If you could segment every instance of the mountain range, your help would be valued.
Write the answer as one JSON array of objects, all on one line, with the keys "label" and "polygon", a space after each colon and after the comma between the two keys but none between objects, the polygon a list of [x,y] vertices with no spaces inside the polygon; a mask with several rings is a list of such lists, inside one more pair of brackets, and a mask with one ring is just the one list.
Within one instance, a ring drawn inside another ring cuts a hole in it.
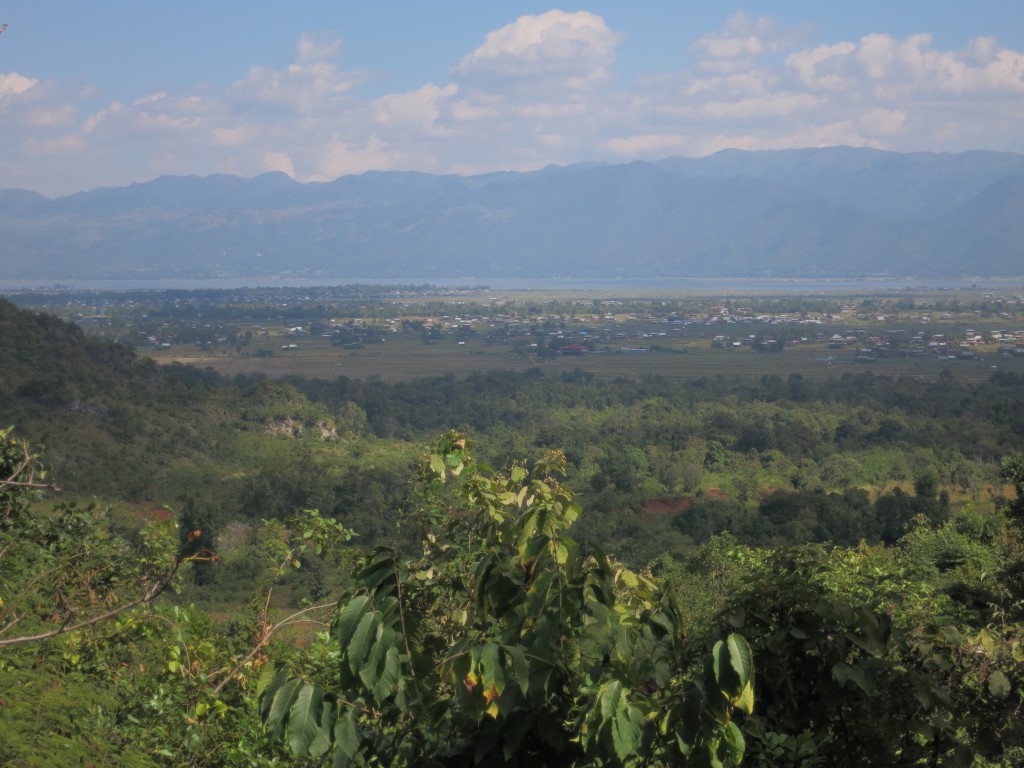
[{"label": "mountain range", "polygon": [[371,172],[322,183],[300,183],[278,172],[247,179],[228,175],[164,177],[124,187],[98,189],[50,199],[26,190],[0,189],[0,280],[47,280],[280,276],[341,278],[706,276],[710,277],[1017,276],[1024,274],[1024,155],[983,150],[952,154],[886,152],[872,149],[837,147],[757,152],[729,150],[705,157],[618,164],[587,164],[473,176],[439,175],[411,172]]}]

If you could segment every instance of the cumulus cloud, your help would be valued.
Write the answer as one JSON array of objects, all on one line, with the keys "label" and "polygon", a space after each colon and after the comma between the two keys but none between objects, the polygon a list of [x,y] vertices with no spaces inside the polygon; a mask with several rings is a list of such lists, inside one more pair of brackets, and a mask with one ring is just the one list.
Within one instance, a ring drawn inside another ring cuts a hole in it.
[{"label": "cumulus cloud", "polygon": [[961,94],[1012,96],[1024,92],[1024,54],[999,48],[998,43],[992,38],[973,39],[963,52],[934,50],[930,34],[918,34],[902,40],[886,34],[871,34],[856,43],[843,43],[794,53],[787,58],[786,65],[797,73],[801,81],[812,90],[838,90],[863,92],[872,87],[880,94],[893,93],[908,94],[910,98],[922,101],[940,95],[953,96]]},{"label": "cumulus cloud", "polygon": [[680,44],[689,59],[675,71],[643,73],[630,80],[614,76],[623,37],[595,13],[554,11],[521,17],[487,34],[474,49],[453,58],[450,79],[368,96],[362,90],[371,77],[359,68],[342,67],[343,41],[331,32],[299,37],[291,61],[283,66],[254,65],[235,83],[157,90],[97,105],[94,85],[46,83],[23,73],[0,74],[0,127],[10,150],[0,161],[3,182],[53,193],[146,179],[158,174],[227,172],[251,175],[276,169],[303,181],[332,179],[342,174],[395,169],[471,173],[595,160],[653,159],[671,154],[700,155],[726,148],[759,149],[842,144],[904,150],[961,150],[979,146],[1024,151],[1024,53],[1004,48],[995,37],[976,38],[959,50],[943,50],[926,31],[902,38],[878,32],[855,40],[824,39],[771,18],[740,13],[726,19],[721,29]]},{"label": "cumulus cloud", "polygon": [[55,128],[72,125],[76,117],[76,111],[74,107],[69,105],[58,105],[31,111],[28,116],[28,124],[36,128]]},{"label": "cumulus cloud", "polygon": [[282,172],[292,177],[295,177],[295,171],[293,163],[287,153],[281,152],[272,152],[266,154],[263,158],[263,169],[268,172],[273,171]]},{"label": "cumulus cloud", "polygon": [[618,155],[626,157],[641,157],[651,155],[661,155],[678,151],[686,146],[687,140],[685,136],[674,134],[647,134],[634,136],[610,138],[605,144],[607,148]]},{"label": "cumulus cloud", "polygon": [[450,100],[457,92],[457,86],[452,83],[442,89],[431,82],[415,91],[399,94],[387,95],[376,100],[373,104],[373,117],[377,125],[382,127],[386,126],[402,132],[426,136],[442,136],[450,134],[453,130],[438,123],[443,111],[447,111]]},{"label": "cumulus cloud", "polygon": [[26,77],[17,73],[11,73],[7,74],[0,74],[0,99],[4,99],[22,94],[29,90],[38,83],[38,80]]},{"label": "cumulus cloud", "polygon": [[616,57],[616,48],[622,38],[607,27],[602,17],[583,11],[572,13],[555,10],[539,15],[522,16],[512,23],[488,34],[482,45],[462,59],[454,71],[455,81],[487,88],[523,84],[574,90],[596,85],[606,80]]},{"label": "cumulus cloud", "polygon": [[750,68],[759,57],[788,49],[795,45],[810,32],[806,27],[789,28],[770,17],[754,17],[744,12],[738,12],[727,19],[724,30],[698,38],[691,47],[699,58],[699,68],[706,72],[725,74],[741,71]]},{"label": "cumulus cloud", "polygon": [[342,51],[342,44],[340,39],[331,33],[307,34],[300,37],[297,46],[296,61],[305,63],[312,62],[328,61],[338,58]]},{"label": "cumulus cloud", "polygon": [[901,39],[887,34],[871,34],[854,41],[811,41],[807,29],[786,29],[773,20],[740,14],[730,17],[722,31],[698,39],[691,47],[695,59],[690,69],[659,79],[640,101],[647,116],[638,123],[675,122],[688,139],[683,151],[691,155],[728,146],[753,149],[843,144],[905,150],[964,150],[987,133],[986,146],[1022,150],[1024,142],[1013,138],[1008,125],[1024,116],[1024,54],[1002,48],[994,37],[974,39],[961,51],[938,50],[931,35],[922,32]]}]

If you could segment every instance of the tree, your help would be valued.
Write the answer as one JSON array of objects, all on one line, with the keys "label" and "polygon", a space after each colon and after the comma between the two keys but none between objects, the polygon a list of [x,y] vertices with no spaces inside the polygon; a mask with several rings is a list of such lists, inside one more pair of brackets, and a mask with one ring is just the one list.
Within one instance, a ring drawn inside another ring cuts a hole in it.
[{"label": "tree", "polygon": [[1016,497],[1008,506],[1009,515],[1019,521],[1024,522],[1024,453],[1015,456],[1003,458],[1000,469],[1000,478],[1005,482],[1009,482],[1014,486]]},{"label": "tree", "polygon": [[[270,642],[290,626],[315,618],[334,604],[309,606],[283,617],[271,609],[272,585],[252,603],[251,616],[219,624],[193,607],[156,600],[170,587],[178,587],[181,566],[209,562],[199,529],[187,530],[180,539],[171,520],[134,527],[101,506],[60,505],[52,512],[32,503],[36,494],[53,491],[37,451],[9,429],[0,430],[0,715],[3,721],[0,762],[5,765],[51,765],[58,754],[61,764],[230,766],[267,767],[281,765],[278,749],[268,748],[250,688],[268,654]],[[277,521],[265,524],[281,533],[270,542],[266,554],[276,565],[274,582],[350,538],[350,533],[334,521],[308,510],[292,520],[290,530]]]},{"label": "tree", "polygon": [[37,514],[30,508],[34,495],[57,487],[47,481],[40,454],[8,428],[0,430],[0,648],[48,639],[109,620],[135,608],[149,604],[171,584],[184,561],[203,557],[199,552],[188,554],[174,546],[170,527],[155,525],[143,531],[135,542],[109,534],[105,523],[110,511],[94,504],[85,508],[72,504],[58,506],[53,514]]},{"label": "tree", "polygon": [[[721,619],[747,636],[760,662],[758,672],[758,712],[745,724],[751,764],[764,766],[863,765],[1019,766],[1024,738],[1019,717],[1021,666],[1018,658],[1022,632],[1019,622],[1009,620],[997,605],[968,622],[948,614],[965,613],[918,570],[923,557],[946,557],[950,549],[934,539],[948,539],[951,530],[922,533],[932,543],[906,541],[907,558],[901,549],[882,547],[828,550],[815,546],[777,550],[745,574],[744,584],[726,602]],[[971,578],[979,586],[991,577]]]},{"label": "tree", "polygon": [[717,643],[705,660],[703,678],[695,681],[692,670],[701,666],[683,639],[681,612],[671,592],[617,564],[597,547],[573,540],[566,534],[581,512],[569,491],[556,480],[565,465],[563,456],[551,452],[529,470],[518,464],[504,477],[475,462],[465,437],[448,432],[422,460],[420,506],[407,520],[423,532],[423,557],[405,559],[392,549],[379,549],[366,559],[355,584],[339,601],[330,641],[337,664],[308,680],[287,669],[278,670],[261,693],[261,713],[271,734],[284,737],[294,755],[332,756],[334,765],[466,765],[635,766],[656,763],[702,766],[736,764],[743,753],[743,736],[732,718],[735,707],[750,713],[753,705],[753,664],[744,638],[732,634]]}]

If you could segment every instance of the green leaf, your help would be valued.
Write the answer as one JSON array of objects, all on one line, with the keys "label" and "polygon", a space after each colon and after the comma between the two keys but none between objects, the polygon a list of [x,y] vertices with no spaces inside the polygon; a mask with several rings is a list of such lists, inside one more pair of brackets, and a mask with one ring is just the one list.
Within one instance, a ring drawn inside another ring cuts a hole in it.
[{"label": "green leaf", "polygon": [[622,687],[620,682],[616,680],[602,686],[599,700],[601,717],[602,721],[610,721],[619,705],[622,691]]},{"label": "green leaf", "polygon": [[748,681],[739,698],[733,702],[736,707],[748,714],[752,714],[755,701],[752,681]]},{"label": "green leaf", "polygon": [[712,652],[712,665],[713,683],[730,701],[741,693],[743,685],[739,672],[734,665],[731,657],[730,648],[726,641],[719,641],[714,646]]},{"label": "green leaf", "polygon": [[988,677],[988,687],[991,694],[998,697],[1002,698],[1007,696],[1011,693],[1012,687],[1006,675],[1001,670],[996,670]]},{"label": "green leaf", "polygon": [[373,642],[376,638],[376,631],[379,624],[379,616],[375,613],[367,613],[361,619],[345,651],[347,653],[349,666],[353,674],[359,674],[361,669],[371,650]]},{"label": "green leaf", "polygon": [[723,736],[721,744],[726,757],[729,761],[728,765],[738,765],[743,756],[745,749],[745,740],[743,735],[739,728],[733,721],[729,721],[725,728],[725,732]]},{"label": "green leaf", "polygon": [[832,672],[837,681],[841,684],[848,682],[852,682],[866,694],[870,696],[874,694],[877,690],[874,673],[860,665],[856,666],[851,666],[841,662],[834,665]]},{"label": "green leaf", "polygon": [[624,762],[634,754],[639,743],[642,732],[643,717],[639,709],[631,705],[626,695],[621,695],[617,701],[616,710],[611,729],[613,748],[619,759]]},{"label": "green leaf", "polygon": [[437,454],[432,454],[429,460],[430,470],[443,479],[445,477],[446,469],[443,457]]},{"label": "green leaf", "polygon": [[337,633],[339,642],[343,648],[348,645],[355,630],[362,618],[369,609],[370,599],[365,595],[357,595],[348,602],[339,614],[337,622]]},{"label": "green leaf", "polygon": [[354,719],[354,711],[350,710],[345,717],[339,719],[334,728],[334,739],[335,747],[332,768],[347,768],[352,762],[359,749],[360,743]]},{"label": "green leaf", "polygon": [[504,672],[500,660],[500,647],[495,644],[485,644],[480,651],[480,662],[481,680],[485,690],[493,688],[500,694],[504,690],[505,684]]},{"label": "green leaf", "polygon": [[333,729],[336,720],[335,705],[333,698],[325,696],[323,702],[318,730],[313,740],[309,745],[308,750],[309,755],[314,758],[320,758],[327,754],[332,745]]},{"label": "green leaf", "polygon": [[304,756],[309,754],[310,745],[316,741],[320,733],[323,710],[323,704],[324,692],[318,685],[304,685],[298,692],[289,711],[287,730],[287,741],[292,753],[297,756]]},{"label": "green leaf", "polygon": [[525,697],[528,691],[530,671],[528,663],[523,649],[518,646],[510,646],[506,645],[502,647],[506,655],[511,661],[512,672],[519,687]]},{"label": "green leaf", "polygon": [[539,512],[535,509],[527,512],[521,517],[518,524],[519,528],[517,543],[519,553],[522,557],[526,552],[530,538],[538,528]]},{"label": "green leaf", "polygon": [[372,687],[373,694],[378,704],[382,704],[387,697],[395,690],[399,682],[401,669],[399,650],[393,645],[388,647],[376,681]]},{"label": "green leaf", "polygon": [[279,669],[274,673],[268,664],[269,677],[266,672],[259,678],[257,694],[259,698],[260,714],[261,720],[265,723],[267,722],[277,693],[283,685],[291,679],[290,673],[284,669]]},{"label": "green leaf", "polygon": [[279,735],[283,727],[291,707],[301,688],[305,684],[301,679],[293,678],[282,685],[273,696],[271,706],[264,724],[267,730],[273,735]]},{"label": "green leaf", "polygon": [[729,652],[730,662],[740,679],[741,687],[746,687],[753,677],[753,654],[746,640],[740,635],[733,633],[728,636],[726,641]]}]

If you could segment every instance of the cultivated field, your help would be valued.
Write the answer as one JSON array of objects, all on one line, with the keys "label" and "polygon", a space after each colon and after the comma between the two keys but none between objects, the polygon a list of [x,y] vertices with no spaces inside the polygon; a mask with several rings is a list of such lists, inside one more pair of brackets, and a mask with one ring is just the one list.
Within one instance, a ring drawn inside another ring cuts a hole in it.
[{"label": "cultivated field", "polygon": [[[713,350],[709,338],[688,338],[685,331],[680,338],[655,340],[654,345],[667,351],[621,352],[620,347],[640,348],[647,346],[634,341],[598,346],[609,350],[543,360],[532,350],[517,351],[511,344],[486,344],[482,338],[472,336],[460,344],[454,337],[446,337],[435,343],[424,344],[416,334],[390,334],[382,344],[368,344],[358,350],[333,347],[328,338],[299,338],[296,349],[280,349],[289,339],[269,337],[238,352],[231,348],[205,352],[190,345],[179,345],[163,350],[142,350],[161,363],[174,361],[212,368],[226,375],[263,373],[273,378],[292,375],[332,379],[341,376],[358,379],[376,376],[386,381],[407,381],[420,377],[450,374],[461,376],[477,371],[525,370],[536,367],[552,376],[579,369],[603,378],[657,375],[672,378],[728,377],[757,378],[767,375],[786,377],[795,372],[811,379],[868,372],[888,376],[918,376],[931,379],[948,374],[958,381],[981,381],[998,369],[1024,373],[1024,358],[1001,359],[992,350],[979,350],[976,360],[939,359],[935,356],[879,358],[873,362],[856,362],[854,349],[831,350],[822,342],[786,347],[784,352],[758,352],[748,346]],[[255,354],[260,348],[274,353],[266,358]]]}]

